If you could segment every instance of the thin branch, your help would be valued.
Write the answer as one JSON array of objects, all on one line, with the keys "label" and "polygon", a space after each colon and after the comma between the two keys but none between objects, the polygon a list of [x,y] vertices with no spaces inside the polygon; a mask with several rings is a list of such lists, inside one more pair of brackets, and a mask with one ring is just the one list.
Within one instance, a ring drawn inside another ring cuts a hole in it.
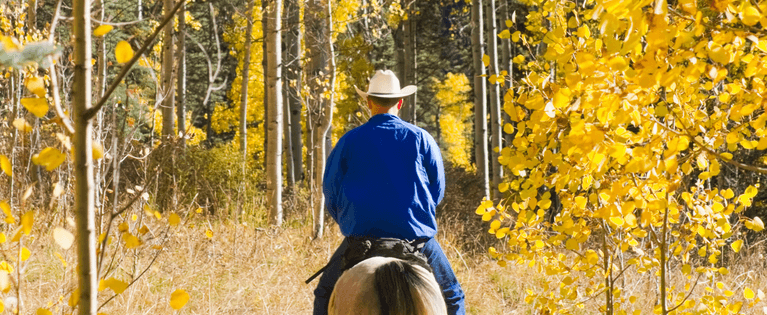
[{"label": "thin branch", "polygon": [[184,0],[180,0],[150,36],[146,39],[144,43],[137,53],[124,65],[122,70],[113,81],[113,82],[95,106],[87,109],[84,114],[84,118],[87,120],[92,119],[95,115],[104,105],[114,91],[134,65],[148,49],[159,33],[163,30],[164,26],[174,19],[176,13],[186,1]]}]

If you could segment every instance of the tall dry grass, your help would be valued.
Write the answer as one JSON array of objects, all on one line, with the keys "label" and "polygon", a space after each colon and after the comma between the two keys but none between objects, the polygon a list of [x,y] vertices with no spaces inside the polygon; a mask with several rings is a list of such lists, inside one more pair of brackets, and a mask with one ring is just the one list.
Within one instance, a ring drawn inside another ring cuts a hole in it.
[{"label": "tall dry grass", "polygon": [[[195,214],[181,225],[172,227],[157,260],[150,264],[153,257],[152,240],[138,250],[118,251],[116,269],[109,275],[125,281],[147,270],[139,280],[104,306],[99,312],[109,314],[311,314],[313,293],[317,280],[307,286],[303,281],[324,265],[342,239],[336,225],[328,224],[324,239],[312,241],[307,200],[291,199],[286,202],[287,221],[283,228],[256,227],[255,218],[240,225],[219,217]],[[527,265],[500,267],[487,257],[486,248],[498,243],[474,213],[478,196],[475,179],[452,168],[448,173],[450,184],[445,199],[438,210],[440,231],[437,237],[450,261],[465,292],[468,314],[540,314],[534,307],[524,302],[527,288],[539,288],[546,282],[558,283],[561,279],[546,275]],[[50,309],[54,314],[69,314],[73,309],[66,304],[77,283],[73,271],[75,260],[73,248],[66,251],[59,248],[50,236],[50,224],[39,224],[33,232],[37,237],[30,249],[34,255],[24,264],[22,285],[22,313],[29,314],[40,308]],[[764,254],[758,246],[737,257],[729,257],[730,275],[718,280],[728,284],[728,289],[741,295],[744,286],[767,291]],[[628,273],[620,285],[625,292],[640,297],[631,307],[640,310],[642,314],[650,314],[657,298],[657,278],[650,274]],[[175,312],[169,305],[171,292],[182,288],[191,296],[188,305]],[[583,309],[574,308],[574,314],[598,314],[604,295],[587,300]],[[150,235],[162,235],[164,221],[149,222]],[[700,296],[708,286],[717,291],[716,283],[703,283],[696,286],[693,297]],[[760,302],[755,308],[742,310],[744,314],[761,314],[765,302]],[[108,300],[113,294],[110,288],[99,293],[100,304]],[[679,289],[686,279],[674,275],[669,281]],[[12,290],[0,297],[16,296]],[[67,265],[63,264],[56,254],[61,254]],[[209,228],[213,232],[211,238],[205,233]]]}]

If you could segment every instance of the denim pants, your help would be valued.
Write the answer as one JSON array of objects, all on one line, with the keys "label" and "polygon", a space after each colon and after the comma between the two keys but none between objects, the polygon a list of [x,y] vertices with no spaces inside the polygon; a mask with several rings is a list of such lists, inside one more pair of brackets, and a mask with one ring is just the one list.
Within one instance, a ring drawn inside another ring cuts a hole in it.
[{"label": "denim pants", "polygon": [[[424,245],[421,252],[426,256],[429,264],[432,268],[436,279],[440,286],[446,303],[449,315],[465,315],[464,294],[457,280],[451,266],[439,244],[434,238],[430,238]],[[327,268],[320,278],[319,283],[314,292],[315,295],[313,315],[324,315],[328,314],[328,307],[330,298],[335,284],[342,273],[342,256],[349,244],[345,238],[331,258]]]}]

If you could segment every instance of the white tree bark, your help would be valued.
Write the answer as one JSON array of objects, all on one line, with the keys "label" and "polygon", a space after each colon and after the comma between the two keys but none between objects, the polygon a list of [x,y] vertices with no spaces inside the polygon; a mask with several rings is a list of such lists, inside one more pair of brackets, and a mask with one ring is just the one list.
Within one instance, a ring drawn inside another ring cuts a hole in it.
[{"label": "white tree bark", "polygon": [[[165,26],[163,38],[162,71],[163,76],[161,93],[163,98],[162,105],[163,125],[162,130],[163,142],[174,137],[175,118],[174,89],[174,82],[173,78],[174,66],[174,52],[173,29],[173,25],[169,23]],[[163,0],[163,6],[166,18],[171,12],[171,10],[174,6],[174,0]]]},{"label": "white tree bark", "polygon": [[[489,104],[491,115],[491,143],[492,147],[491,151],[492,179],[492,197],[495,204],[500,200],[501,194],[498,187],[502,180],[503,171],[498,159],[500,155],[501,140],[502,134],[501,107],[499,85],[497,80],[496,83],[490,85],[490,104]],[[489,71],[488,75],[499,75],[498,58],[498,51],[495,6],[495,0],[487,0],[486,9],[487,9],[486,20],[487,25],[488,53],[490,60]]]},{"label": "white tree bark", "polygon": [[487,89],[485,76],[486,72],[482,60],[484,53],[483,41],[484,29],[482,0],[473,0],[472,5],[472,46],[474,74],[474,131],[475,163],[478,175],[482,178],[483,188],[486,198],[490,199],[490,189],[488,155],[487,107]]},{"label": "white tree bark", "polygon": [[282,5],[281,0],[269,0],[267,7],[268,25],[268,31],[266,35],[267,45],[267,61],[268,67],[267,71],[268,117],[267,126],[270,137],[267,149],[268,162],[267,167],[267,203],[269,210],[269,224],[280,226],[283,220],[282,205],[282,160],[281,156],[282,140],[282,118],[283,110],[282,106],[281,55],[281,9]]},{"label": "white tree bark", "polygon": [[313,225],[313,233],[315,238],[321,238],[323,234],[325,204],[322,186],[326,157],[328,149],[325,140],[329,135],[332,120],[335,73],[335,62],[333,57],[332,36],[332,16],[330,12],[332,8],[331,3],[320,0],[309,0],[306,4],[305,18],[306,28],[306,45],[310,52],[307,67],[307,82],[312,96],[307,106],[312,114],[311,120],[312,128],[312,172],[313,177],[312,181]]},{"label": "white tree bark", "polygon": [[91,13],[89,0],[75,0],[72,5],[73,29],[75,41],[74,56],[75,69],[72,95],[75,132],[73,136],[73,155],[75,175],[75,208],[77,235],[77,251],[78,261],[77,270],[80,293],[78,308],[78,314],[96,314],[97,308],[96,242],[95,233],[94,187],[92,156],[92,137],[93,129],[86,112],[91,106],[92,70],[91,59],[91,26],[90,19]]}]

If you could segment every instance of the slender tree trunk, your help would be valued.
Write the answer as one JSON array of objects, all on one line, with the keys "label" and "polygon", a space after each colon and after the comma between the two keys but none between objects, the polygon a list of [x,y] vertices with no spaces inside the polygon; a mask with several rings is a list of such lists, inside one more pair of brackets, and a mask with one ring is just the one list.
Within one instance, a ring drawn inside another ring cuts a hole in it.
[{"label": "slender tree trunk", "polygon": [[180,141],[182,147],[186,147],[186,110],[185,106],[186,100],[186,68],[185,25],[185,9],[186,3],[179,9],[178,20],[178,75],[177,90],[176,97],[179,99],[176,105],[178,126],[178,130],[182,137]]},{"label": "slender tree trunk", "polygon": [[287,25],[283,26],[286,31],[286,54],[284,71],[285,81],[284,83],[287,96],[283,101],[288,105],[288,110],[285,114],[290,116],[290,137],[292,153],[293,174],[295,182],[299,182],[303,180],[303,146],[301,122],[302,103],[301,100],[301,58],[300,54],[301,44],[300,9],[298,0],[285,0],[286,21]]},{"label": "slender tree trunk", "polygon": [[486,73],[482,60],[484,54],[483,41],[484,29],[482,0],[474,0],[472,3],[472,45],[474,76],[474,135],[475,157],[475,163],[478,173],[483,180],[483,188],[486,198],[490,200],[489,169],[488,161],[487,128],[487,106],[486,97],[487,91],[485,75]]},{"label": "slender tree trunk", "polygon": [[[289,89],[290,81],[286,79],[283,81],[284,87],[281,92],[282,93],[283,127],[283,145],[282,149],[283,155],[285,174],[285,179],[287,182],[287,191],[292,192],[295,188],[295,180],[293,159],[292,156],[293,152],[292,147],[293,143],[291,137],[291,127],[292,123],[290,112],[290,102]],[[287,45],[289,45],[288,38],[290,31],[283,31],[281,35],[282,43],[282,61],[281,68],[283,76],[286,78],[288,70],[287,65],[289,62]],[[282,18],[283,30],[286,30],[290,27],[287,21],[288,15],[286,8],[282,13]]]},{"label": "slender tree trunk", "polygon": [[[311,97],[306,104],[312,114],[311,120],[312,134],[311,148],[312,152],[312,158],[311,171],[312,175],[313,233],[315,238],[323,237],[324,215],[324,196],[322,192],[322,183],[324,174],[326,150],[327,144],[325,139],[328,135],[332,119],[332,111],[334,94],[335,68],[332,46],[332,27],[330,11],[332,6],[329,1],[325,2],[321,0],[307,0],[306,5],[305,25],[306,33],[306,45],[309,51],[307,70],[308,77],[307,81]],[[329,95],[323,92],[327,90],[330,91]]]},{"label": "slender tree trunk", "polygon": [[247,159],[247,117],[248,99],[249,77],[249,71],[251,55],[253,21],[254,0],[248,0],[248,8],[246,14],[247,23],[245,33],[245,47],[243,59],[240,104],[240,124],[239,128],[240,138],[240,149],[243,161],[244,164]]},{"label": "slender tree trunk", "polygon": [[[163,44],[162,68],[163,72],[162,107],[163,124],[162,131],[163,141],[166,141],[174,137],[175,118],[174,103],[174,80],[173,82],[174,59],[173,23],[168,23],[165,27],[164,31]],[[174,0],[163,0],[163,6],[166,16],[171,13],[171,10],[174,6]]]},{"label": "slender tree trunk", "polygon": [[28,2],[27,15],[27,26],[29,30],[34,30],[36,25],[36,14],[37,4],[38,0],[29,0]]},{"label": "slender tree trunk", "polygon": [[91,74],[92,70],[91,59],[91,45],[90,0],[74,0],[72,13],[75,45],[74,52],[74,78],[72,95],[75,132],[73,136],[73,156],[75,175],[75,209],[77,233],[78,280],[78,286],[80,294],[78,305],[78,314],[96,314],[97,308],[96,241],[95,234],[94,187],[92,155],[92,125],[85,115],[86,110],[91,106]]},{"label": "slender tree trunk", "polygon": [[[402,21],[403,38],[404,42],[403,51],[403,71],[399,77],[402,86],[415,84],[415,62],[416,58],[415,53],[415,20],[416,18],[415,1],[411,0],[401,0],[401,5],[407,14],[407,20]],[[405,98],[400,115],[402,119],[414,124],[416,119],[415,114],[416,110],[415,95],[412,95]]]},{"label": "slender tree trunk", "polygon": [[270,157],[266,153],[269,140],[269,130],[267,126],[269,111],[269,93],[267,93],[268,89],[267,72],[269,67],[267,51],[267,42],[266,37],[269,31],[268,16],[267,12],[268,8],[268,0],[261,0],[262,8],[262,32],[263,36],[262,43],[262,59],[263,79],[264,85],[263,89],[264,93],[263,98],[264,114],[263,118],[264,140],[263,148],[264,154],[264,170],[268,167]]},{"label": "slender tree trunk", "polygon": [[270,214],[269,219],[270,224],[280,226],[282,222],[282,166],[281,162],[282,130],[282,96],[281,91],[282,87],[281,68],[281,10],[282,5],[281,0],[268,0],[267,13],[268,32],[266,34],[267,48],[266,53],[268,57],[267,79],[268,87],[266,92],[269,101],[268,105],[269,113],[267,124],[268,132],[272,137],[269,141],[266,154],[269,158],[267,166],[267,202]]},{"label": "slender tree trunk", "polygon": [[[491,128],[491,138],[492,148],[491,152],[492,178],[492,197],[495,203],[500,201],[501,194],[497,188],[502,181],[503,171],[498,159],[500,152],[502,134],[502,130],[500,94],[498,80],[489,87],[490,93]],[[486,16],[487,26],[488,49],[490,60],[489,71],[489,75],[499,75],[498,64],[497,34],[495,12],[495,0],[488,0],[486,6],[487,12]]]}]

